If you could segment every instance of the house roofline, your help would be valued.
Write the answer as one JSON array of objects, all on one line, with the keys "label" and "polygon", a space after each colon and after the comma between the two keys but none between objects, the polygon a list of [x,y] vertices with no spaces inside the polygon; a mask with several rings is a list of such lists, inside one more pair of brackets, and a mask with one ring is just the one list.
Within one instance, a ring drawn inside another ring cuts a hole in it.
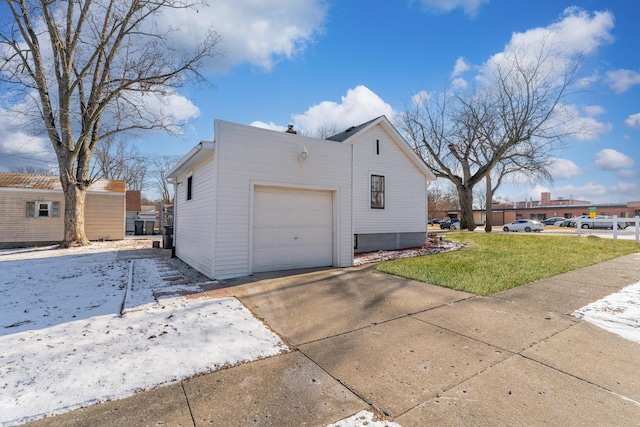
[{"label": "house roofline", "polygon": [[365,131],[379,124],[382,125],[385,130],[392,135],[392,137],[400,148],[414,164],[416,166],[422,171],[429,181],[434,181],[436,178],[434,174],[422,159],[415,153],[406,140],[391,123],[385,115],[383,115],[366,123],[363,125],[355,126],[353,129],[357,131],[341,141],[345,143],[351,143],[351,139]]},{"label": "house roofline", "polygon": [[173,167],[168,171],[165,178],[170,182],[172,182],[181,174],[196,164],[202,157],[215,149],[215,142],[207,141],[202,141],[191,150]]}]

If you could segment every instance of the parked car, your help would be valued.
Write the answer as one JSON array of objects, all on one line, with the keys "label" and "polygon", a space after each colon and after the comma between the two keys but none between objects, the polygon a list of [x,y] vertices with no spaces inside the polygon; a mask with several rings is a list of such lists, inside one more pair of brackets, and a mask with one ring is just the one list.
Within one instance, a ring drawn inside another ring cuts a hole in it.
[{"label": "parked car", "polygon": [[428,222],[433,225],[441,224],[444,220],[439,218],[434,218]]},{"label": "parked car", "polygon": [[[609,216],[597,216],[593,218],[580,218],[580,227],[584,229],[613,229],[614,225],[614,219]],[[618,229],[625,229],[628,225],[625,219],[618,218],[615,220]]]},{"label": "parked car", "polygon": [[459,225],[460,219],[458,218],[452,218],[454,219],[449,219],[445,221],[440,223],[440,228],[443,229],[451,229],[456,230],[454,229],[459,229]]},{"label": "parked car", "polygon": [[561,223],[564,222],[565,218],[561,217],[551,217],[541,221],[544,225],[547,225],[560,226]]},{"label": "parked car", "polygon": [[544,230],[544,224],[538,221],[532,220],[527,220],[521,219],[523,220],[517,220],[511,223],[503,225],[503,231],[506,232],[514,231],[515,232],[519,231],[532,232],[530,231],[540,232]]},{"label": "parked car", "polygon": [[576,220],[579,219],[589,218],[589,215],[580,215],[582,216],[566,219],[565,219],[563,223],[559,225],[562,227],[571,227],[575,228],[576,226]]}]

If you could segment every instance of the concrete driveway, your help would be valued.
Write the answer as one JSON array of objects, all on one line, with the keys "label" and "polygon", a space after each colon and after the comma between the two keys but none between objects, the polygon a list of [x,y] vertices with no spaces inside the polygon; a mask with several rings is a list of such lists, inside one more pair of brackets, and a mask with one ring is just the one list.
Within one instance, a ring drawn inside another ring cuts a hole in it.
[{"label": "concrete driveway", "polygon": [[149,425],[302,426],[326,426],[366,408],[405,427],[416,426],[501,426],[526,425],[599,426],[603,425],[640,426],[640,345],[568,315],[576,309],[640,280],[640,254],[634,254],[483,298],[378,272],[372,266],[314,271],[282,277],[278,274],[254,276],[243,283],[228,280],[224,289],[207,292],[208,297],[235,296],[292,347],[292,352],[201,376],[119,401],[106,403],[39,422],[33,425]]}]

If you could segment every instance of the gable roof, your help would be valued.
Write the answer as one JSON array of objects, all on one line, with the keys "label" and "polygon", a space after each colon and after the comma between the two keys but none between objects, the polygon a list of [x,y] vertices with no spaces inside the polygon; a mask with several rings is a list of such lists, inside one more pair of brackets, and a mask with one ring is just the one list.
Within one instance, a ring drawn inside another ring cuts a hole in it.
[{"label": "gable roof", "polygon": [[360,131],[365,128],[370,124],[384,116],[380,116],[360,125],[356,126],[352,126],[342,132],[325,139],[339,142],[343,142]]},{"label": "gable roof", "polygon": [[416,154],[408,143],[404,138],[384,115],[359,125],[351,127],[342,132],[325,139],[340,142],[351,143],[351,139],[355,137],[356,134],[364,132],[372,128],[377,125],[381,125],[386,132],[390,135],[393,140],[415,166],[431,181],[436,179],[435,175],[422,159]]},{"label": "gable roof", "polygon": [[[61,191],[62,187],[59,176],[39,175],[12,173],[8,173],[0,172],[0,188],[28,189],[33,190],[54,190]],[[98,192],[125,193],[126,185],[124,180],[113,180],[101,179],[94,182],[89,189],[90,192]]]}]

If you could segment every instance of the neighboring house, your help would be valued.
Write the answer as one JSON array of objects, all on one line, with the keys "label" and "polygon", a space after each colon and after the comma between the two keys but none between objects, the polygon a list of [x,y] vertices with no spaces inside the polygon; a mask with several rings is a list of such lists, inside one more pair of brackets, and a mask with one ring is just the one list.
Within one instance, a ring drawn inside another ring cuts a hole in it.
[{"label": "neighboring house", "polygon": [[[64,198],[59,177],[10,173],[0,173],[0,246],[4,248],[60,243],[64,236]],[[121,180],[99,180],[93,184],[87,193],[85,205],[85,232],[89,240],[118,240],[124,238],[125,228],[125,182]]]},{"label": "neighboring house", "polygon": [[385,117],[381,116],[325,140],[297,135],[291,130],[280,132],[215,120],[215,142],[201,142],[168,172],[167,177],[175,184],[174,243],[177,256],[209,277],[220,279],[244,276],[257,272],[327,266],[343,267],[352,265],[354,252],[422,246],[425,241],[427,226],[427,182],[435,179],[432,173]]},{"label": "neighboring house", "polygon": [[138,214],[142,211],[141,202],[141,192],[138,190],[126,190],[126,221],[125,232],[128,234],[135,234],[135,221],[139,219]]}]

